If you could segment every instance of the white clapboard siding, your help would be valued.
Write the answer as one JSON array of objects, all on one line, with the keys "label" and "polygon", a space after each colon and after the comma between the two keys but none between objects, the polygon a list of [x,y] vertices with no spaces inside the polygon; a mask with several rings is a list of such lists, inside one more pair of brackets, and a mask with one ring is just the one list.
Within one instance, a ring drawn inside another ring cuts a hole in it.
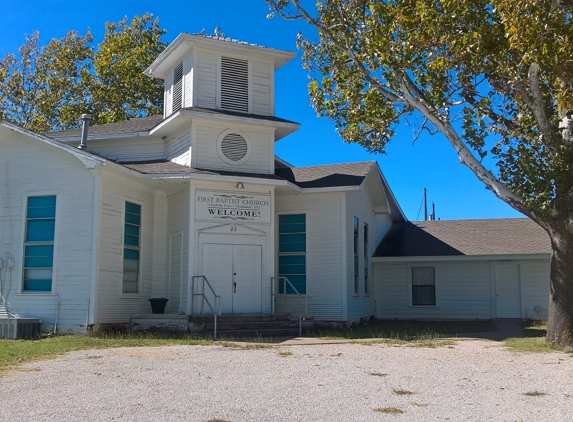
[{"label": "white clapboard siding", "polygon": [[[124,323],[129,322],[130,316],[135,313],[150,312],[150,305],[148,301],[152,292],[153,235],[154,227],[154,191],[128,179],[105,174],[102,178],[101,185],[101,194],[102,212],[99,239],[99,279],[96,318],[96,324],[107,323]],[[139,295],[122,295],[123,245],[124,209],[126,200],[132,202],[140,204],[142,208],[140,264],[139,283]]]},{"label": "white clapboard siding", "polygon": [[[168,311],[175,314],[179,311],[186,311],[187,295],[188,266],[189,258],[189,223],[190,219],[189,212],[189,206],[190,200],[189,187],[186,185],[183,189],[168,196],[168,218],[167,229],[169,236],[181,232],[182,234],[180,242],[182,251],[181,266],[181,274],[182,272],[181,283],[183,284],[182,295],[178,293],[173,295],[174,301],[168,305]],[[181,307],[176,303],[180,298]],[[176,269],[172,268],[169,270],[173,273]]]},{"label": "white clapboard siding", "polygon": [[197,94],[197,106],[206,108],[215,109],[217,105],[216,101],[217,95],[217,68],[218,56],[204,52],[199,52],[197,56],[197,71],[196,75],[197,80],[196,84]]},{"label": "white clapboard siding", "polygon": [[165,159],[173,161],[179,164],[190,166],[190,151],[191,145],[190,128],[186,126],[185,128],[167,137],[165,141]]},{"label": "white clapboard siding", "polygon": [[155,191],[154,204],[153,251],[152,274],[152,297],[156,298],[165,297],[167,293],[168,285],[168,279],[167,275],[168,267],[167,263],[168,257],[168,239],[167,230],[168,208],[167,196],[164,191]]},{"label": "white clapboard siding", "polygon": [[184,98],[183,107],[193,107],[193,75],[194,71],[193,66],[193,56],[191,53],[184,61]]},{"label": "white clapboard siding", "polygon": [[392,218],[387,212],[383,214],[376,214],[374,219],[375,223],[375,236],[374,238],[375,248],[380,244],[384,237],[387,233],[393,223]]},{"label": "white clapboard siding", "polygon": [[[308,315],[318,319],[338,321],[342,320],[342,290],[341,235],[341,209],[342,195],[337,193],[321,193],[319,194],[287,195],[277,196],[275,204],[276,217],[275,226],[278,227],[278,214],[285,214],[302,213],[306,214],[307,245],[306,260],[308,307]],[[299,313],[299,303],[295,296],[286,298],[279,298],[275,305],[276,312],[290,312],[294,315]]]},{"label": "white clapboard siding", "polygon": [[219,170],[248,172],[255,173],[270,174],[271,170],[271,138],[269,134],[265,133],[249,131],[243,131],[250,140],[250,158],[239,166],[231,165],[222,160],[217,150],[217,140],[220,135],[226,128],[222,127],[197,126],[197,140],[194,140],[194,148],[196,148],[196,160],[194,167]]},{"label": "white clapboard siding", "polygon": [[[94,176],[79,160],[68,153],[22,135],[14,135],[12,139],[0,141],[2,152],[0,159],[0,255],[3,259],[12,258],[16,260],[14,269],[5,273],[5,283],[8,311],[22,317],[43,318],[44,329],[52,329],[55,319],[58,299],[60,299],[59,332],[85,333],[90,292],[92,259],[92,220],[94,212]],[[22,287],[22,268],[25,216],[25,196],[44,195],[57,195],[55,246],[54,255],[53,295],[37,294],[33,295],[19,294]]]},{"label": "white clapboard siding", "polygon": [[550,263],[548,259],[541,261],[522,262],[520,265],[520,274],[522,293],[522,297],[524,301],[525,319],[547,319],[548,313],[550,276]]},{"label": "white clapboard siding", "polygon": [[252,81],[253,113],[260,115],[273,115],[272,106],[272,71],[273,73],[272,65],[255,61],[252,64]]},{"label": "white clapboard siding", "polygon": [[[360,318],[372,316],[375,314],[374,285],[371,274],[369,285],[369,294],[364,294],[363,235],[364,222],[369,225],[369,247],[368,256],[372,256],[375,246],[375,234],[376,224],[374,224],[374,215],[367,194],[362,191],[358,192],[351,192],[346,194],[346,237],[347,281],[346,285],[348,302],[348,321],[354,321]],[[355,295],[354,288],[354,233],[353,224],[354,217],[358,217],[359,221],[359,254],[359,292]],[[372,273],[372,266],[370,266],[370,273]]]},{"label": "white clapboard siding", "polygon": [[[397,263],[393,264],[379,263],[374,264],[374,275],[376,287],[377,318],[422,319],[488,319],[492,317],[491,278],[490,262],[486,261],[468,261],[466,262],[427,262]],[[411,278],[410,274],[412,266],[427,267],[435,267],[436,295],[436,306],[411,306]]]},{"label": "white clapboard siding", "polygon": [[143,137],[125,138],[117,140],[95,140],[88,143],[88,150],[93,152],[103,157],[109,158],[115,161],[131,162],[136,161],[144,161],[162,159],[164,155],[164,141],[158,138],[142,136]]}]

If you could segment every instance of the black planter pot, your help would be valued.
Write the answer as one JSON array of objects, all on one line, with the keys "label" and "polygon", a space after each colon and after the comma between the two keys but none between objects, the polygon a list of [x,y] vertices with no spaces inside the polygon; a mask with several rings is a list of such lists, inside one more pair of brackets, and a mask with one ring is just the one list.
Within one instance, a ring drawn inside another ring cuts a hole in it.
[{"label": "black planter pot", "polygon": [[148,299],[151,305],[153,315],[154,314],[163,314],[165,310],[166,305],[169,300],[170,299],[164,298],[150,298],[152,299]]}]

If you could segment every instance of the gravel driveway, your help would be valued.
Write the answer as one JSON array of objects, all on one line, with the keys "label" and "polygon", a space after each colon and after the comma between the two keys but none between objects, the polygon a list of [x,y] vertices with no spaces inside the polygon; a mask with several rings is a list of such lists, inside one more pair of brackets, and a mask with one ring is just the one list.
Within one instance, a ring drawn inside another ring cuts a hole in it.
[{"label": "gravel driveway", "polygon": [[564,353],[530,354],[506,352],[497,342],[479,341],[460,341],[453,346],[432,349],[400,346],[345,344],[290,346],[246,350],[219,346],[183,346],[152,348],[129,348],[72,352],[59,359],[32,364],[1,378],[0,420],[5,421],[233,421],[424,421],[439,420],[462,421],[564,421],[573,419],[573,358]]}]

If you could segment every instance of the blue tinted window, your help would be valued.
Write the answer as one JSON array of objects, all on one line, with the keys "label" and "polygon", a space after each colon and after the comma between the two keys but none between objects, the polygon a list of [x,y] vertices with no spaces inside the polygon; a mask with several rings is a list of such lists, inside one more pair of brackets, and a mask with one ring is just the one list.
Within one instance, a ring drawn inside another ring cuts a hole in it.
[{"label": "blue tinted window", "polygon": [[288,283],[284,279],[280,279],[279,286],[279,293],[285,293],[285,284],[287,294],[295,294],[295,290],[302,294],[306,293],[306,214],[279,215],[279,276],[288,279]]},{"label": "blue tinted window", "polygon": [[139,293],[139,288],[140,246],[141,228],[141,205],[136,204],[129,202],[125,202],[125,209],[124,234],[124,255],[123,268],[122,293]]},{"label": "blue tinted window", "polygon": [[30,197],[27,199],[26,218],[26,227],[24,251],[23,291],[49,292],[52,290],[52,283],[54,252],[56,201],[56,196],[51,195],[49,196],[40,196]]}]

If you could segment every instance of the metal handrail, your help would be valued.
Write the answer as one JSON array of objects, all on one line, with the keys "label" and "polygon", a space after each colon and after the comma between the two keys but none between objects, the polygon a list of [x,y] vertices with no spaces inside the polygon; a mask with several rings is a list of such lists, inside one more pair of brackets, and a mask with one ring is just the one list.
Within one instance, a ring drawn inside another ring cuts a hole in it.
[{"label": "metal handrail", "polygon": [[[305,293],[304,295],[300,293],[287,277],[283,276],[278,277],[271,277],[271,282],[272,290],[271,294],[273,298],[273,304],[275,296],[284,295],[286,298],[287,294],[287,283],[292,289],[300,300],[304,297],[304,314],[306,318],[308,311],[308,297]],[[284,288],[284,292],[280,294],[280,288],[276,289],[275,283],[276,284],[275,280],[278,280],[279,284],[281,279],[285,280]],[[302,309],[299,309],[299,336],[302,336]],[[300,303],[302,306],[302,299]],[[279,291],[277,294],[277,289]]]},{"label": "metal handrail", "polygon": [[[221,314],[221,296],[216,294],[214,290],[205,275],[192,276],[192,284],[191,288],[192,294],[192,303],[194,303],[195,296],[201,296],[204,298],[201,302],[201,315],[204,315],[204,307],[205,303],[206,303],[214,316],[214,340],[217,336],[217,316]],[[214,297],[214,307],[213,307],[205,294],[205,283],[212,293]],[[201,289],[201,293],[195,293],[195,279],[202,279]],[[196,311],[192,307],[192,312]]]}]

